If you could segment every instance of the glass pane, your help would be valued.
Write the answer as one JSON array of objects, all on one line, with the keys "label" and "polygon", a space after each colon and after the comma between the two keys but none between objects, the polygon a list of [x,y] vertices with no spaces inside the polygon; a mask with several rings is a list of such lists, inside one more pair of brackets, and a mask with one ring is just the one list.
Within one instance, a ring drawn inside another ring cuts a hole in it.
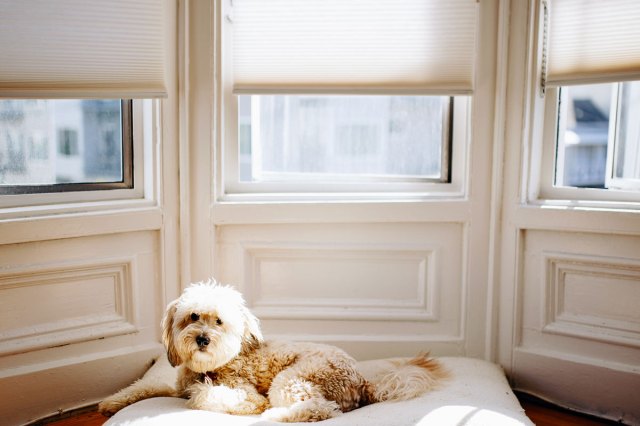
[{"label": "glass pane", "polygon": [[450,103],[450,97],[420,96],[255,96],[239,96],[239,132],[240,180],[245,182],[318,180],[323,181],[349,181],[363,177],[440,179],[442,174],[442,149],[448,147],[448,130],[446,120]]},{"label": "glass pane", "polygon": [[64,183],[122,182],[123,177],[121,100],[0,100],[0,185],[43,185]]},{"label": "glass pane", "polygon": [[618,139],[616,149],[614,168],[614,178],[625,179],[640,179],[640,82],[629,82],[622,85],[621,97],[619,105],[620,110],[619,121]]},{"label": "glass pane", "polygon": [[555,185],[562,186],[601,188],[605,187],[609,118],[610,114],[613,84],[601,84],[599,85],[569,86],[561,88],[561,95]]}]

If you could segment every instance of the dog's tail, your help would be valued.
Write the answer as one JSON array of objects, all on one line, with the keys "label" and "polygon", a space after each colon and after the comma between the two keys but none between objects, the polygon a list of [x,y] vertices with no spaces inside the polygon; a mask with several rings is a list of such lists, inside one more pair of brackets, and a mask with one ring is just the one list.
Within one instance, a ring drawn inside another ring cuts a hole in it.
[{"label": "dog's tail", "polygon": [[376,371],[367,378],[370,384],[366,389],[366,397],[369,402],[398,401],[412,399],[438,387],[450,374],[440,362],[430,357],[428,353],[423,353],[411,359],[403,359],[389,360],[384,368]]}]

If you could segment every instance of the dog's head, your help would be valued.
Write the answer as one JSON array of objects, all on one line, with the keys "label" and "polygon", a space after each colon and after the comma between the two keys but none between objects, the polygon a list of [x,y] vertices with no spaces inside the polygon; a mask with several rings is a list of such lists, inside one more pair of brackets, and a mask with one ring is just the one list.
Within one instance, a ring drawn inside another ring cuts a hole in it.
[{"label": "dog's head", "polygon": [[191,284],[179,298],[169,304],[162,322],[163,340],[170,363],[174,366],[185,364],[190,370],[202,373],[214,370],[226,364],[234,358],[245,348],[261,342],[262,338],[258,320],[246,307],[242,295],[231,287],[221,285],[213,281]]}]

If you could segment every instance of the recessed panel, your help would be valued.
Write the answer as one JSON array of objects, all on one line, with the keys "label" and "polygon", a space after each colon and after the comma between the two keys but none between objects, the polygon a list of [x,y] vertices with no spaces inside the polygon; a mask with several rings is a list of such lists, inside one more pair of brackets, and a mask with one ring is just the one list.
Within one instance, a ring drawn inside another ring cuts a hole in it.
[{"label": "recessed panel", "polygon": [[131,288],[131,259],[102,261],[94,264],[52,265],[33,266],[25,270],[18,271],[0,276],[0,342],[2,346],[0,353],[12,353],[60,344],[92,339],[134,330],[132,323]]},{"label": "recessed panel", "polygon": [[613,340],[617,338],[640,339],[640,267],[640,263],[622,259],[616,260],[606,257],[546,253],[548,274],[547,320],[544,330],[548,331],[581,336],[587,335],[602,340]]},{"label": "recessed panel", "polygon": [[[600,323],[605,323],[611,321],[619,321],[638,324],[634,327],[640,332],[640,274],[635,280],[631,277],[614,273],[615,269],[611,268],[611,274],[566,273],[564,280],[563,302],[559,309],[560,317],[568,319],[586,317],[590,317]],[[606,304],[602,304],[602,300],[607,300]]]},{"label": "recessed panel", "polygon": [[218,227],[216,278],[241,290],[250,308],[261,321],[263,332],[267,338],[329,342],[350,348],[365,357],[371,354],[393,356],[403,353],[412,353],[417,348],[428,350],[446,347],[449,352],[463,353],[465,319],[468,311],[465,296],[466,269],[463,264],[465,245],[465,227],[457,223],[393,223],[351,224],[319,223],[304,224],[224,225]]},{"label": "recessed panel", "polygon": [[356,248],[349,250],[303,247],[296,249],[281,249],[268,247],[248,248],[246,252],[248,274],[251,279],[250,303],[268,316],[289,317],[332,317],[338,312],[343,316],[369,318],[377,314],[382,318],[392,319],[397,318],[434,319],[430,306],[434,293],[431,267],[433,252],[405,250],[391,247],[374,249]]},{"label": "recessed panel", "polygon": [[518,329],[519,347],[524,351],[551,351],[562,357],[578,358],[587,363],[613,362],[620,366],[637,364],[640,341],[640,249],[640,237],[636,236],[526,230],[523,247],[523,280],[520,294],[521,318]]}]

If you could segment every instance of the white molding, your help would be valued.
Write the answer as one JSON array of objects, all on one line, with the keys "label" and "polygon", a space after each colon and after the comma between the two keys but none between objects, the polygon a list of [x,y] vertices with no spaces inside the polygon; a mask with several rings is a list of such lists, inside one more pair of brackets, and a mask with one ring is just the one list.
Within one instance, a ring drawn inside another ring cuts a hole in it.
[{"label": "white molding", "polygon": [[0,245],[59,239],[140,231],[158,230],[162,228],[164,219],[162,210],[157,207],[129,210],[70,214],[58,215],[34,218],[0,221]]},{"label": "white molding", "polygon": [[[553,230],[605,234],[640,235],[640,211],[633,211],[614,210],[607,208],[597,208],[586,206],[575,206],[571,207],[556,205],[535,206],[531,205],[521,205],[516,208],[513,221],[517,227],[527,229]],[[604,222],[608,225],[603,226]]]},{"label": "white molding", "polygon": [[[317,342],[329,342],[334,343],[339,342],[350,343],[354,342],[371,343],[387,343],[391,342],[398,343],[418,343],[423,344],[442,343],[444,344],[449,343],[457,345],[464,345],[465,340],[462,336],[429,333],[419,334],[401,334],[395,333],[392,334],[313,334],[313,340]],[[300,333],[293,334],[286,333],[268,335],[269,339],[278,340],[301,341],[309,341],[309,335]]]},{"label": "white molding", "polygon": [[[0,402],[3,424],[27,424],[39,419],[96,403],[131,383],[135,378],[139,378],[148,368],[152,360],[162,353],[161,344],[153,342],[68,358],[63,360],[47,360],[39,364],[22,366],[8,370],[0,370],[0,383],[4,392]],[[46,378],[47,386],[43,386],[43,378]]]},{"label": "white molding", "polygon": [[49,286],[99,278],[112,278],[115,305],[113,312],[101,315],[90,314],[8,330],[0,333],[0,355],[6,355],[20,353],[67,344],[83,342],[138,332],[134,316],[133,278],[135,266],[135,257],[117,259],[105,259],[94,262],[58,263],[43,265],[33,265],[26,268],[6,269],[0,275],[0,295],[6,291],[35,286]]},{"label": "white molding", "polygon": [[531,66],[534,33],[532,23],[536,0],[516,1],[508,0],[510,4],[509,27],[509,50],[507,76],[507,87],[505,102],[506,108],[504,120],[504,152],[501,207],[502,211],[501,220],[500,251],[501,255],[500,266],[498,330],[498,360],[510,377],[515,370],[513,350],[519,343],[522,318],[522,292],[523,288],[522,255],[523,237],[521,227],[514,223],[518,218],[518,206],[525,204],[527,181],[530,175],[528,170],[530,117],[529,111],[530,105]]},{"label": "white molding", "polygon": [[499,315],[500,269],[502,264],[501,247],[501,229],[503,190],[503,181],[505,173],[502,166],[505,156],[504,150],[506,137],[505,120],[507,113],[507,97],[508,83],[510,16],[511,9],[509,0],[499,0],[498,8],[496,82],[493,130],[494,128],[494,143],[492,164],[490,212],[488,253],[487,296],[487,304],[485,338],[486,344],[484,355],[484,359],[494,361],[498,358],[499,332],[498,333]]},{"label": "white molding", "polygon": [[316,202],[275,202],[251,203],[216,203],[212,209],[212,221],[216,225],[270,223],[329,223],[418,222],[470,222],[472,217],[472,204],[467,200],[436,200],[422,201],[410,200],[391,202],[346,201],[342,202],[321,202],[316,200]]},{"label": "white molding", "polygon": [[[576,315],[565,312],[565,303],[566,277],[570,274],[629,281],[640,284],[640,261],[628,260],[623,262],[623,259],[598,256],[581,256],[544,252],[543,256],[546,272],[544,315],[542,332],[577,337],[590,340],[640,347],[640,320],[636,322],[628,321],[595,315]],[[611,288],[612,293],[620,289]]]},{"label": "white molding", "polygon": [[[316,319],[410,321],[438,322],[437,294],[438,290],[435,277],[437,265],[437,249],[426,248],[418,249],[414,247],[390,244],[374,246],[302,244],[266,244],[244,243],[243,248],[247,302],[258,317],[266,319]],[[304,299],[279,297],[275,300],[261,300],[260,296],[262,285],[260,281],[260,267],[263,262],[273,260],[288,262],[311,261],[344,261],[345,259],[370,261],[411,262],[418,268],[416,287],[417,298],[413,300],[401,300],[391,301],[383,299],[345,298]]]},{"label": "white molding", "polygon": [[532,394],[561,406],[568,407],[574,410],[607,418],[626,424],[638,424],[640,420],[640,407],[637,402],[637,393],[629,390],[640,387],[640,376],[636,365],[621,364],[602,359],[585,357],[580,354],[570,354],[531,347],[520,347],[513,350],[517,368],[511,375],[514,389]]}]

